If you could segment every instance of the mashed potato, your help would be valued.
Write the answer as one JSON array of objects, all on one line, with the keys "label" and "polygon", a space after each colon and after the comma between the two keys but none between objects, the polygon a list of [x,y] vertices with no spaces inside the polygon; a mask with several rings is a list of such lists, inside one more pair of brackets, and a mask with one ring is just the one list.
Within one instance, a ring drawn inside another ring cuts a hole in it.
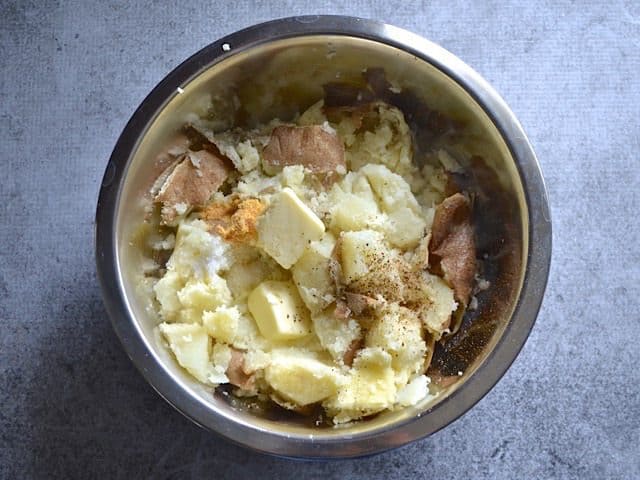
[{"label": "mashed potato", "polygon": [[356,115],[352,111],[334,112],[328,121],[321,100],[290,124],[275,121],[254,130],[214,132],[196,122],[185,127],[190,131],[191,149],[177,155],[175,164],[159,179],[154,193],[165,231],[172,231],[162,245],[169,246],[170,257],[159,274],[153,290],[160,319],[159,331],[178,364],[197,380],[212,387],[230,382],[238,395],[267,397],[286,408],[303,412],[307,406],[320,404],[335,423],[349,422],[376,413],[415,404],[429,395],[426,371],[435,339],[447,332],[452,314],[458,307],[453,286],[442,277],[427,271],[429,242],[435,207],[444,200],[441,169],[430,166],[421,170],[414,164],[411,134],[401,111],[383,102],[373,102]]}]

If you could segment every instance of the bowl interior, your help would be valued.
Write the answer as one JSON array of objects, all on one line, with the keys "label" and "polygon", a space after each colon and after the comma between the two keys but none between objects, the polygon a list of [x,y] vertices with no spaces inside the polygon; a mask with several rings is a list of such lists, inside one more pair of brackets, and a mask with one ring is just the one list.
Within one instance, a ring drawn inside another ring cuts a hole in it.
[{"label": "bowl interior", "polygon": [[[148,122],[141,127],[144,132],[135,145],[120,184],[115,214],[115,237],[119,286],[126,300],[128,312],[152,362],[158,363],[184,396],[199,405],[200,413],[196,415],[176,404],[190,418],[215,430],[218,419],[222,418],[258,431],[269,432],[288,438],[312,439],[321,443],[324,439],[370,437],[372,450],[376,448],[375,432],[385,431],[419,417],[438,415],[438,405],[451,400],[487,359],[510,323],[523,282],[528,248],[529,215],[520,173],[511,151],[498,128],[477,100],[444,70],[410,52],[372,40],[342,35],[307,35],[250,45],[238,49],[232,44],[213,60],[202,64],[192,76],[172,85],[165,81],[167,96],[159,109],[147,112]],[[439,348],[433,363],[438,373],[450,380],[437,398],[400,411],[382,414],[368,420],[339,428],[319,429],[296,420],[260,415],[241,405],[232,405],[227,398],[199,385],[175,363],[159,342],[154,329],[160,320],[154,312],[149,290],[142,283],[143,254],[135,239],[139,237],[149,199],[148,191],[163,167],[162,153],[174,133],[194,114],[207,114],[211,102],[222,119],[220,127],[247,126],[274,118],[291,118],[323,97],[323,85],[329,82],[361,83],[364,69],[383,67],[389,81],[396,87],[413,92],[426,106],[462,126],[456,141],[458,154],[478,160],[470,163],[479,194],[488,197],[491,208],[478,216],[478,251],[483,264],[483,275],[490,283],[489,289],[477,295],[479,308],[467,313],[460,332]],[[239,112],[230,113],[233,102],[243,105]],[[156,384],[163,397],[172,396]]]}]

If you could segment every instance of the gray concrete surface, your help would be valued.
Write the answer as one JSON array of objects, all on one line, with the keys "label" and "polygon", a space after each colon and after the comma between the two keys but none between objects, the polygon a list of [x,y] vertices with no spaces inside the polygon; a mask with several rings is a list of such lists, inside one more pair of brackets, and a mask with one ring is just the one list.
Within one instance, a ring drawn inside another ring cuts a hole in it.
[{"label": "gray concrete surface", "polygon": [[[0,355],[0,477],[4,479],[51,478],[323,478],[432,478],[437,479],[488,478],[640,479],[640,333],[640,253],[638,212],[640,208],[640,7],[639,1],[585,2],[332,1],[322,2],[114,2],[5,1],[0,2]],[[416,32],[439,43],[472,65],[500,91],[519,117],[535,147],[547,179],[553,211],[554,249],[552,273],[543,309],[528,343],[507,375],[472,411],[438,434],[400,450],[365,459],[332,463],[300,463],[257,455],[230,444],[190,424],[156,395],[132,366],[111,330],[96,282],[93,255],[93,216],[100,180],[111,149],[128,118],[150,89],[181,60],[224,34],[266,19],[303,13],[341,13],[381,19]]]}]

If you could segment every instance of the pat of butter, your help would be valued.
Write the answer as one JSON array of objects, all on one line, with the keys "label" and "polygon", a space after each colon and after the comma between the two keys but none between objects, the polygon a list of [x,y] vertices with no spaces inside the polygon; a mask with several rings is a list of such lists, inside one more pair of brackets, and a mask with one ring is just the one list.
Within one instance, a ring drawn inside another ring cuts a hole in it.
[{"label": "pat of butter", "polygon": [[308,310],[299,295],[295,286],[290,281],[264,281],[253,290],[248,298],[248,308],[255,320],[262,335],[268,339],[275,340],[287,340],[307,336],[311,331],[311,323]]},{"label": "pat of butter", "polygon": [[285,357],[274,360],[265,371],[265,380],[279,393],[286,399],[292,401],[298,405],[308,405],[322,400],[336,393],[341,383],[341,378],[332,368],[317,360],[309,358],[299,358],[295,356]]},{"label": "pat of butter", "polygon": [[289,269],[302,255],[308,244],[321,238],[325,230],[324,224],[298,197],[291,188],[285,188],[279,193],[274,196],[271,205],[262,217],[258,225],[258,245],[263,249],[285,269]]}]

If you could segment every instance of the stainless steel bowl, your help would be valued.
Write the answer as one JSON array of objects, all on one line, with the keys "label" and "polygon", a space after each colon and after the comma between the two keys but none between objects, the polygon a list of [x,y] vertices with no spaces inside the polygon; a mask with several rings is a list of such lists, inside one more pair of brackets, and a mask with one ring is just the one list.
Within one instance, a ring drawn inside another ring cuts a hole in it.
[{"label": "stainless steel bowl", "polygon": [[[116,145],[104,175],[96,213],[96,251],[98,272],[105,301],[114,327],[130,358],[157,392],[192,421],[239,444],[270,454],[307,458],[351,457],[381,452],[427,436],[452,422],[479,401],[506,371],[522,347],[534,323],[546,287],[551,253],[551,225],[546,191],[537,160],[518,121],[498,94],[470,67],[440,47],[409,32],[375,21],[339,16],[312,16],[282,19],[251,27],[210,44],[175,69],[152,91],[130,119]],[[236,121],[250,122],[288,116],[322,98],[322,85],[328,81],[357,78],[367,67],[383,67],[394,84],[413,91],[433,108],[467,123],[466,140],[474,152],[483,156],[498,182],[487,191],[499,188],[502,192],[495,202],[502,204],[487,222],[499,229],[488,233],[489,240],[504,247],[495,260],[499,267],[488,274],[493,282],[476,311],[467,316],[463,337],[446,348],[439,358],[441,370],[455,373],[460,368],[463,374],[431,401],[340,428],[317,428],[287,420],[257,415],[228,401],[196,383],[175,364],[158,342],[153,329],[157,322],[148,294],[139,285],[142,255],[135,241],[148,201],[147,193],[161,166],[155,161],[169,136],[183,124],[190,112],[198,110],[212,92],[223,98],[237,97],[246,106],[244,118]]]}]

